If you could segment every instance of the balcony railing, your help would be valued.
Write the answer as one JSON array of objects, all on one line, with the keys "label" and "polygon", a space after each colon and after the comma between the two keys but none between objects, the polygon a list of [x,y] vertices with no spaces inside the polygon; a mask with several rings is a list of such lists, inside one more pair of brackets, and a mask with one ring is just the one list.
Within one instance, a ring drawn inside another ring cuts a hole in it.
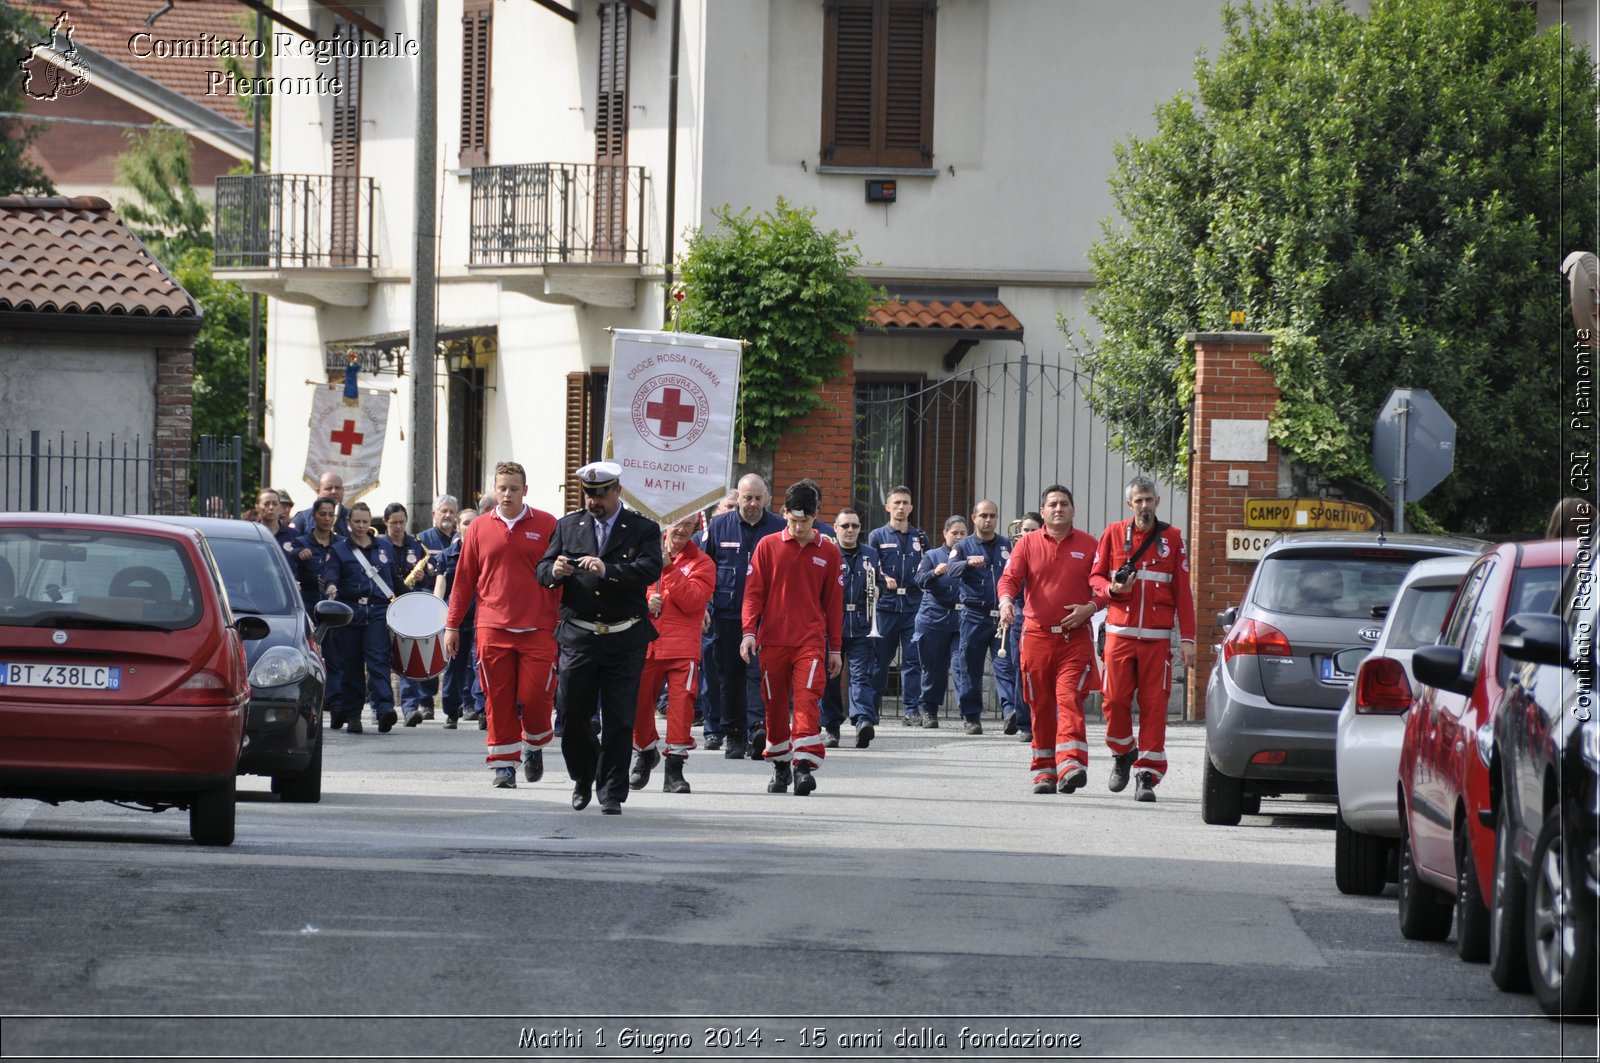
[{"label": "balcony railing", "polygon": [[472,265],[544,265],[554,263],[644,263],[647,257],[643,233],[648,179],[643,168],[558,162],[474,167],[471,176],[471,217],[470,252]]},{"label": "balcony railing", "polygon": [[374,268],[374,181],[368,177],[292,174],[263,174],[220,177],[216,182],[215,263],[218,269]]}]

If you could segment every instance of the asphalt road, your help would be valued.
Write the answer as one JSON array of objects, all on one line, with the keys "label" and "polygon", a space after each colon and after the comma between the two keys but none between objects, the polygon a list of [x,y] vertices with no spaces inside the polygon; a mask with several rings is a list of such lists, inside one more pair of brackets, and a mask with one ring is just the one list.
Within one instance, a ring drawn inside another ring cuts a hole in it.
[{"label": "asphalt road", "polygon": [[731,1059],[1595,1059],[1596,1027],[1546,1021],[1529,997],[1498,993],[1483,966],[1460,963],[1451,944],[1408,943],[1397,933],[1394,897],[1342,897],[1332,884],[1332,805],[1281,800],[1235,828],[1204,827],[1197,812],[1203,728],[1173,727],[1168,750],[1173,768],[1153,806],[1105,791],[1108,760],[1093,727],[1090,788],[1071,796],[1030,794],[1026,746],[1008,737],[904,729],[892,720],[869,750],[830,750],[813,796],[765,794],[766,766],[698,751],[689,761],[690,796],[664,795],[658,774],[613,817],[571,811],[559,753],[542,783],[494,791],[481,765],[482,732],[427,725],[386,735],[330,733],[320,805],[282,805],[261,779],[243,779],[237,843],[219,851],[192,846],[184,814],[0,800],[0,1017],[4,1058]]}]

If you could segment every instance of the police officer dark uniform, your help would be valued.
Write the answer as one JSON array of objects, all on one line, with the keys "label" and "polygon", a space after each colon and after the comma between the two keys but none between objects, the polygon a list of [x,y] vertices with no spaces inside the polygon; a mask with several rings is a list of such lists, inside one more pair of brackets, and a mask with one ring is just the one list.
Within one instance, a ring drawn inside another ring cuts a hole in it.
[{"label": "police officer dark uniform", "polygon": [[[658,636],[648,616],[647,591],[663,572],[662,533],[656,522],[621,506],[620,467],[611,462],[595,462],[576,470],[585,496],[585,510],[561,517],[535,573],[541,585],[560,589],[558,712],[565,721],[561,749],[574,787],[571,803],[575,810],[586,808],[597,788],[602,813],[619,814],[629,792],[628,774],[638,690],[649,643]],[[588,722],[598,701],[603,731],[598,742]]]}]

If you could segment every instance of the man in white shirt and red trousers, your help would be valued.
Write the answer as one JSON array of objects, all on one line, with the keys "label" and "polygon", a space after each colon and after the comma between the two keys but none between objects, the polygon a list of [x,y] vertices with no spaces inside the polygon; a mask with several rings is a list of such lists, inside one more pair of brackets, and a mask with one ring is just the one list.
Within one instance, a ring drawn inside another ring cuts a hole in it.
[{"label": "man in white shirt and red trousers", "polygon": [[765,758],[773,762],[774,772],[767,788],[769,793],[786,793],[793,777],[795,795],[804,796],[816,789],[814,773],[826,754],[818,707],[828,677],[840,674],[843,618],[841,556],[837,546],[817,533],[814,526],[820,500],[815,488],[802,482],[788,489],[784,503],[785,530],[759,540],[752,556],[743,603],[740,654],[748,662],[759,647],[766,730]]}]

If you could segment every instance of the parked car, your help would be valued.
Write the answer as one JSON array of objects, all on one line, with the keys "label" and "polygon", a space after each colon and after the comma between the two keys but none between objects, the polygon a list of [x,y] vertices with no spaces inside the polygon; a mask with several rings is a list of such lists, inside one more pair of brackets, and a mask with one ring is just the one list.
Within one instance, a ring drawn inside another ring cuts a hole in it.
[{"label": "parked car", "polygon": [[1402,835],[1398,872],[1398,903],[1401,933],[1411,939],[1443,940],[1455,922],[1458,954],[1464,959],[1480,963],[1488,957],[1489,914],[1485,898],[1491,896],[1494,852],[1488,760],[1481,755],[1480,736],[1487,737],[1513,663],[1499,652],[1498,635],[1508,616],[1529,610],[1547,612],[1552,608],[1564,572],[1563,549],[1570,558],[1570,544],[1543,542],[1502,544],[1475,562],[1462,581],[1437,644],[1416,650],[1412,665],[1424,689],[1408,716],[1402,741],[1398,777]]},{"label": "parked car", "polygon": [[320,800],[322,767],[322,714],[327,675],[319,646],[326,629],[348,624],[353,615],[349,606],[335,601],[317,602],[315,620],[307,615],[294,574],[272,534],[260,524],[248,521],[185,516],[154,518],[202,532],[215,558],[229,604],[235,616],[261,616],[271,632],[246,646],[252,697],[246,724],[246,741],[238,762],[238,774],[270,776],[272,790],[285,801],[314,803]]},{"label": "parked car", "polygon": [[1502,654],[1520,664],[1512,670],[1489,735],[1479,734],[1490,769],[1492,814],[1496,837],[1489,931],[1489,972],[1498,986],[1509,991],[1531,988],[1547,1015],[1594,1015],[1596,1010],[1596,912],[1600,899],[1600,696],[1596,690],[1596,630],[1600,630],[1599,565],[1592,553],[1567,573],[1554,612],[1515,614],[1498,637]]},{"label": "parked car", "polygon": [[1208,683],[1206,698],[1206,757],[1203,769],[1201,815],[1206,824],[1237,824],[1245,811],[1258,809],[1260,798],[1288,793],[1336,793],[1334,726],[1354,674],[1335,660],[1342,650],[1373,645],[1381,631],[1381,621],[1406,573],[1417,561],[1434,556],[1478,554],[1488,545],[1479,540],[1411,534],[1308,532],[1282,535],[1266,547],[1241,604],[1217,614],[1226,633]]},{"label": "parked car", "polygon": [[0,795],[46,801],[109,800],[161,809],[188,808],[191,837],[202,845],[230,845],[235,835],[235,780],[250,694],[243,642],[265,637],[269,626],[260,617],[233,618],[211,550],[199,533],[142,519],[53,514],[0,514]]},{"label": "parked car", "polygon": [[1341,893],[1371,895],[1381,893],[1390,875],[1401,831],[1396,785],[1405,717],[1419,691],[1411,670],[1413,650],[1436,641],[1455,593],[1473,561],[1469,556],[1450,556],[1420,560],[1407,572],[1370,653],[1352,670],[1347,661],[1360,650],[1347,650],[1335,670],[1354,671],[1355,678],[1340,709],[1336,728],[1335,749],[1338,801],[1335,822],[1335,881]]}]

